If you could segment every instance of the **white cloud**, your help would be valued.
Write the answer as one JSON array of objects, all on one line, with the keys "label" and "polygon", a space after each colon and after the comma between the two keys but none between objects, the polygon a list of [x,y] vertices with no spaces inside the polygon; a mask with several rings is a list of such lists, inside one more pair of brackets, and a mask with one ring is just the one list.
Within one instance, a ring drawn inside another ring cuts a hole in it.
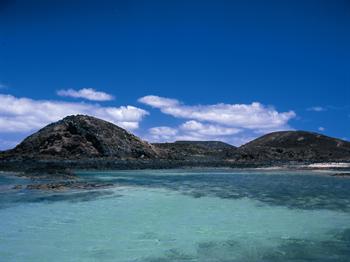
[{"label": "white cloud", "polygon": [[145,139],[154,142],[172,142],[180,140],[205,141],[223,141],[232,144],[236,145],[240,145],[247,141],[245,135],[235,136],[243,130],[238,129],[215,124],[205,124],[194,120],[190,120],[176,127],[163,126],[150,128],[147,135],[146,134]]},{"label": "white cloud", "polygon": [[150,128],[148,131],[147,139],[151,140],[153,142],[170,142],[178,140],[224,140],[227,136],[239,133],[240,131],[239,129],[220,126],[218,125],[205,124],[192,120],[186,122],[179,126],[175,128],[174,127],[162,126]]},{"label": "white cloud", "polygon": [[145,139],[151,142],[173,142],[179,140],[192,140],[196,141],[201,140],[212,140],[207,138],[209,137],[204,137],[200,134],[193,132],[187,132],[179,127],[173,128],[174,127],[162,126],[158,126],[160,127],[155,127],[148,129],[148,133],[145,135]]},{"label": "white cloud", "polygon": [[149,129],[150,133],[154,135],[169,135],[173,136],[177,134],[177,129],[165,126],[162,126],[158,127],[154,127]]},{"label": "white cloud", "polygon": [[241,130],[217,125],[204,124],[193,120],[184,123],[177,127],[172,127],[164,126],[149,128],[148,133],[144,138],[151,142],[172,142],[181,140],[192,141],[221,141],[237,146],[244,144],[258,136],[255,134],[248,135],[248,134],[241,133]]},{"label": "white cloud", "polygon": [[319,127],[318,130],[321,131],[325,131],[325,128],[323,127]]},{"label": "white cloud", "polygon": [[315,107],[311,107],[307,109],[307,111],[320,112],[328,110],[327,109],[323,107],[319,106],[313,106]]},{"label": "white cloud", "polygon": [[141,98],[140,97],[138,101],[145,104],[149,105],[156,108],[166,108],[179,105],[179,101],[175,99],[166,98],[152,95],[148,95],[150,96],[146,96]]},{"label": "white cloud", "polygon": [[57,91],[57,93],[59,96],[68,97],[79,98],[83,98],[88,100],[97,101],[109,101],[114,99],[115,98],[111,95],[107,93],[99,91],[94,90],[96,89],[88,88],[82,88],[84,89],[76,90],[72,89],[62,90]]},{"label": "white cloud", "polygon": [[178,130],[177,129],[165,126],[158,126],[160,127],[155,127],[151,128],[148,130],[149,134],[149,136],[148,136],[152,141],[157,142],[170,141],[174,141],[174,139],[176,136],[178,132]]},{"label": "white cloud", "polygon": [[185,131],[191,133],[199,134],[205,136],[224,136],[233,135],[238,133],[242,131],[241,130],[237,128],[224,127],[224,126],[208,124],[204,124],[194,120],[192,120],[186,122],[182,124],[180,128]]},{"label": "white cloud", "polygon": [[156,96],[144,96],[137,101],[159,109],[165,114],[175,117],[189,120],[177,127],[166,127],[172,130],[171,135],[167,132],[163,133],[165,126],[161,129],[155,128],[158,131],[156,135],[150,128],[146,138],[152,141],[162,142],[180,140],[220,140],[235,145],[241,145],[255,138],[259,135],[273,131],[292,129],[288,123],[291,119],[295,118],[296,114],[292,111],[284,112],[279,112],[275,109],[257,102],[249,104],[226,104],[222,103],[209,105],[186,105],[175,99]]},{"label": "white cloud", "polygon": [[139,99],[139,102],[146,104],[159,109],[164,113],[179,118],[189,119],[214,123],[226,126],[248,129],[273,129],[277,130],[281,128],[285,129],[289,121],[297,115],[293,111],[283,112],[277,112],[274,108],[265,106],[257,102],[250,104],[226,104],[222,103],[210,105],[204,105],[188,106],[181,103],[177,100],[155,96],[146,96]]},{"label": "white cloud", "polygon": [[43,100],[35,100],[27,98],[18,98],[11,95],[0,94],[0,132],[29,132],[40,128],[47,124],[58,120],[68,115],[83,114],[94,116],[116,124],[130,130],[137,129],[142,118],[148,114],[148,112],[142,109],[132,106],[110,107],[103,107],[97,104]]}]

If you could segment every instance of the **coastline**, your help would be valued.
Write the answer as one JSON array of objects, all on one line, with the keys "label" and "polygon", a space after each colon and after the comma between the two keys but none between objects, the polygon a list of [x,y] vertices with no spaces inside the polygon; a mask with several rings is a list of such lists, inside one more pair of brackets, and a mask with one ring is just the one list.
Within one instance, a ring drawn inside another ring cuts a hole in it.
[{"label": "coastline", "polygon": [[318,175],[337,178],[350,179],[350,163],[343,162],[304,163],[300,164],[292,163],[281,163],[273,165],[260,165],[257,163],[250,165],[247,163],[239,163],[239,165],[232,165],[232,162],[226,163],[216,161],[215,163],[211,162],[201,162],[177,161],[176,163],[167,161],[163,162],[159,161],[136,161],[121,161],[94,161],[90,162],[86,160],[82,161],[62,160],[19,161],[13,161],[5,167],[1,165],[0,176],[23,178],[29,182],[25,185],[21,184],[16,185],[11,188],[13,190],[38,190],[62,192],[68,190],[88,190],[108,188],[116,185],[105,183],[97,183],[85,181],[79,178],[79,173],[84,172],[101,172],[149,170],[159,171],[164,170],[214,170],[260,172],[301,172],[303,171],[310,172],[314,175]]},{"label": "coastline", "polygon": [[224,160],[168,160],[164,159],[148,160],[135,160],[133,159],[119,160],[111,159],[81,159],[73,160],[51,159],[11,159],[0,161],[0,172],[13,172],[31,175],[35,174],[55,175],[59,176],[72,174],[73,170],[90,170],[94,171],[115,170],[143,170],[148,169],[152,170],[161,169],[189,169],[193,168],[224,169],[240,169],[271,170],[321,170],[344,171],[350,171],[350,162],[341,161],[337,162],[332,161],[328,162],[303,162],[299,163],[288,161],[282,161],[260,162],[256,161],[242,162],[235,162]]}]

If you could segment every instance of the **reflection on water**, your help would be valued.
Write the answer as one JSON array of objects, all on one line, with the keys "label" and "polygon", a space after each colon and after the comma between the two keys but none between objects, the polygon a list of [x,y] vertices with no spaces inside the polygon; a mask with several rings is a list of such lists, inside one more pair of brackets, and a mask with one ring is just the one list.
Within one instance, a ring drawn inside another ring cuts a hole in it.
[{"label": "reflection on water", "polygon": [[317,175],[310,173],[255,172],[206,170],[166,171],[88,172],[80,174],[81,179],[90,183],[115,183],[115,188],[87,190],[70,190],[63,192],[55,192],[35,190],[12,190],[13,185],[27,183],[13,178],[0,179],[0,208],[0,261],[111,261],[134,262],[176,262],[185,261],[208,262],[227,262],[342,261],[350,261],[350,179],[337,178]]}]

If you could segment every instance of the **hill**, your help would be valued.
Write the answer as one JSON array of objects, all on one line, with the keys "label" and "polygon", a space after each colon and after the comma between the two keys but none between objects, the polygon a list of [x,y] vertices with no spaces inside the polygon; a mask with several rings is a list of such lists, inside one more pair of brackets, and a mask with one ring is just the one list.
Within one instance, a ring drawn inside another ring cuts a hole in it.
[{"label": "hill", "polygon": [[137,137],[125,130],[109,122],[89,116],[83,115],[75,115],[66,117],[60,121],[50,124],[27,138],[13,149],[6,152],[5,156],[12,156],[39,159],[53,158],[66,159],[96,158],[107,157],[111,157],[119,159],[130,158],[134,159],[143,158],[151,159],[159,156],[153,146]]},{"label": "hill", "polygon": [[162,156],[168,159],[184,160],[201,159],[205,158],[209,159],[222,160],[231,156],[236,152],[237,148],[233,146],[223,142],[219,141],[177,141],[173,143],[156,143],[152,144],[162,153]]},{"label": "hill", "polygon": [[240,147],[240,151],[243,158],[259,160],[273,160],[300,161],[298,162],[309,161],[317,162],[324,161],[329,161],[350,160],[350,142],[311,132],[301,131],[282,131],[280,132],[274,132],[258,138]]},{"label": "hill", "polygon": [[109,122],[85,115],[67,116],[59,121],[48,125],[25,139],[13,149],[0,153],[0,169],[21,171],[25,169],[30,170],[42,171],[62,169],[125,169],[158,168],[205,167],[250,167],[273,166],[285,164],[327,162],[350,162],[350,142],[314,133],[303,131],[285,131],[271,133],[258,138],[238,148],[220,141],[177,141],[173,143],[157,143],[151,144],[139,138],[125,130]]}]

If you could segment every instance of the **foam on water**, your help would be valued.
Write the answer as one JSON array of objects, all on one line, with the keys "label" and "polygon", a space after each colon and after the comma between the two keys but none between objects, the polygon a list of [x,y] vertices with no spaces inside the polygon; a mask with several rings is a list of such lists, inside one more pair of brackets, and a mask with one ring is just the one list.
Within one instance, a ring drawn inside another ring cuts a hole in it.
[{"label": "foam on water", "polygon": [[[254,183],[250,178],[257,178],[253,173],[211,172],[191,172],[185,171],[169,172],[142,171],[138,172],[86,173],[82,175],[91,180],[118,181],[118,186],[112,189],[58,193],[38,193],[34,198],[30,192],[21,192],[30,200],[18,201],[0,209],[0,261],[148,261],[200,261],[209,262],[240,261],[350,261],[350,214],[344,206],[344,193],[340,188],[338,196],[331,188],[338,186],[337,180],[316,176],[312,178],[314,187],[318,188],[316,181],[321,185],[327,185],[333,197],[330,206],[329,201],[323,202],[325,193],[320,191],[321,199],[313,194],[306,195],[298,184],[309,184],[310,176],[284,176],[259,173],[260,179]],[[277,202],[277,194],[272,194],[272,187],[262,190],[260,185],[269,180],[273,185],[279,180],[280,188],[289,183],[291,192],[287,196],[307,197],[308,201],[315,201],[317,208],[309,204],[304,206],[292,205],[287,197]],[[342,180],[342,185],[347,185],[347,180]],[[230,191],[232,198],[226,195]],[[336,205],[337,200],[343,204]]]}]

